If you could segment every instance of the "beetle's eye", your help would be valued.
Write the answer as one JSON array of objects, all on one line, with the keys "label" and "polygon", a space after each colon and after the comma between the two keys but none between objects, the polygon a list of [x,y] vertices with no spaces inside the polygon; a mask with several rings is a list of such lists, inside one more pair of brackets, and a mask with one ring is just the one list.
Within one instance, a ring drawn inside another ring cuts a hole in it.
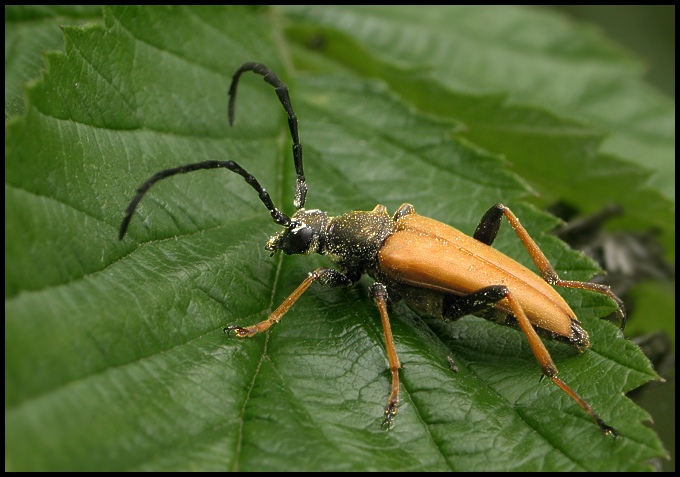
[{"label": "beetle's eye", "polygon": [[282,246],[283,251],[287,254],[299,254],[308,252],[313,236],[313,229],[308,226],[301,226],[289,230],[284,234],[284,238]]}]

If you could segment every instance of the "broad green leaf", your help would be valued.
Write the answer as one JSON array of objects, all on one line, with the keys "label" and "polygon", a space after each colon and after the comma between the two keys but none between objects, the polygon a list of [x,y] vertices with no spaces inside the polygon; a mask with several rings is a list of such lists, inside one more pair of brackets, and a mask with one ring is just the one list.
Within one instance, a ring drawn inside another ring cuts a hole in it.
[{"label": "broad green leaf", "polygon": [[516,169],[541,193],[543,202],[563,199],[590,213],[613,201],[625,207],[627,227],[654,227],[664,231],[664,243],[670,251],[674,249],[675,150],[674,145],[675,115],[673,102],[640,83],[641,64],[594,31],[575,27],[560,17],[539,11],[512,7],[396,8],[335,6],[321,9],[306,6],[286,7],[285,12],[296,21],[289,29],[291,37],[303,45],[318,45],[317,49],[352,69],[384,80],[421,109],[467,123],[467,137],[484,147],[507,157]]},{"label": "broad green leaf", "polygon": [[5,117],[22,114],[24,110],[22,86],[27,79],[37,77],[40,71],[44,66],[44,60],[40,53],[50,49],[61,49],[63,45],[63,34],[57,26],[61,24],[77,24],[86,22],[97,21],[101,19],[101,6],[69,6],[47,5],[43,6],[25,5],[16,5],[5,9],[5,23],[12,26],[5,29]]},{"label": "broad green leaf", "polygon": [[[589,331],[594,347],[581,355],[560,343],[547,343],[563,378],[623,435],[617,440],[606,437],[571,399],[549,382],[539,382],[540,371],[522,333],[469,316],[453,324],[417,315],[400,302],[389,309],[402,367],[401,404],[393,430],[379,427],[390,384],[380,321],[364,281],[343,291],[313,286],[276,327],[245,341],[223,335],[227,324],[249,325],[263,319],[315,268],[328,263],[321,257],[269,257],[263,246],[278,227],[241,177],[222,170],[197,172],[160,182],[144,198],[123,242],[116,238],[124,210],[139,184],[160,169],[211,159],[234,159],[255,175],[282,210],[291,213],[294,175],[287,122],[272,88],[253,73],[241,79],[234,128],[227,123],[227,88],[234,70],[244,61],[257,60],[273,68],[288,86],[299,121],[309,188],[307,206],[337,214],[382,203],[392,211],[407,200],[420,212],[471,233],[487,207],[501,201],[512,207],[564,279],[586,280],[598,270],[593,263],[544,233],[557,222],[524,202],[531,192],[502,159],[463,135],[463,125],[450,117],[436,118],[408,104],[396,86],[344,68],[330,56],[303,66],[284,33],[285,19],[279,10],[235,7],[105,7],[102,25],[64,27],[64,52],[46,53],[46,72],[27,87],[24,113],[6,124],[5,442],[6,470],[640,470],[665,451],[645,423],[647,414],[622,395],[657,376],[639,350],[601,317],[613,311],[611,302],[597,295],[570,290],[563,293]],[[493,245],[531,267],[531,261],[507,225]],[[443,103],[462,98],[471,106],[478,95],[443,91]],[[446,356],[452,357],[460,371],[451,371]]]}]

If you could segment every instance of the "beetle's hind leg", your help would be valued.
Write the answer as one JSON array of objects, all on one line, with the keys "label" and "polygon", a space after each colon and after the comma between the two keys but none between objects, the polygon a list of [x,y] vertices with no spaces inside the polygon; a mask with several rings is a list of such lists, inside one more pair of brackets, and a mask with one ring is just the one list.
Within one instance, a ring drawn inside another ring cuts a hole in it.
[{"label": "beetle's hind leg", "polygon": [[492,244],[496,237],[501,224],[502,217],[505,216],[538,268],[544,280],[551,285],[571,288],[575,288],[593,291],[607,296],[617,304],[618,308],[617,313],[621,320],[621,330],[625,329],[626,317],[624,303],[612,291],[608,286],[596,283],[567,280],[560,279],[553,267],[543,253],[511,210],[502,204],[496,204],[487,211],[481,220],[473,236],[476,239],[488,245]]},{"label": "beetle's hind leg", "polygon": [[388,315],[387,310],[387,301],[388,297],[386,288],[383,284],[375,282],[370,288],[370,293],[378,308],[380,313],[385,337],[386,350],[392,378],[391,390],[384,413],[384,418],[381,425],[385,428],[389,428],[393,417],[397,414],[399,399],[399,375],[400,363],[395,348]]},{"label": "beetle's hind leg", "polygon": [[557,386],[578,403],[581,408],[592,417],[605,434],[617,436],[618,432],[613,428],[607,425],[594,411],[590,405],[557,376],[557,369],[548,351],[529,320],[524,311],[506,286],[499,285],[485,287],[467,295],[459,296],[453,295],[445,296],[442,308],[442,315],[445,320],[452,321],[466,314],[479,314],[492,309],[502,301],[506,300],[520,328],[525,335],[544,375],[550,378]]},{"label": "beetle's hind leg", "polygon": [[577,402],[582,409],[592,417],[604,433],[615,437],[619,435],[617,431],[612,427],[608,425],[596,414],[591,406],[573,390],[557,376],[557,370],[548,351],[530,322],[524,311],[512,295],[510,291],[506,288],[505,293],[505,298],[509,305],[522,331],[526,336],[532,350],[545,376],[549,377],[554,383],[575,401]]}]

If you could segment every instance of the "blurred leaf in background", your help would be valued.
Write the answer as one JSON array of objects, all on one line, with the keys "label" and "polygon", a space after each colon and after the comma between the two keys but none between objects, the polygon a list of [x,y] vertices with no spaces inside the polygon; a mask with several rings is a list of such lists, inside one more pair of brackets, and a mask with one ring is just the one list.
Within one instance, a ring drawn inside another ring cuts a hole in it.
[{"label": "blurred leaf in background", "polygon": [[[234,70],[244,61],[260,61],[274,69],[289,87],[299,121],[309,187],[308,204],[336,214],[385,204],[391,212],[408,200],[420,212],[471,233],[487,207],[499,201],[512,206],[564,279],[586,280],[598,271],[596,265],[547,233],[559,223],[539,209],[561,201],[587,217],[614,200],[626,213],[606,224],[608,230],[641,231],[656,228],[665,259],[674,257],[674,104],[641,81],[642,64],[598,32],[544,11],[525,8],[219,7],[6,7],[5,469],[9,470],[642,470],[667,454],[653,431],[643,423],[649,415],[622,395],[658,377],[639,349],[602,318],[613,310],[607,299],[571,290],[562,291],[592,337],[593,348],[580,356],[558,343],[547,344],[564,379],[624,436],[609,440],[559,388],[537,381],[540,371],[522,334],[469,316],[452,325],[419,316],[400,303],[391,308],[392,325],[402,366],[402,402],[394,429],[386,433],[379,424],[389,385],[380,321],[364,286],[339,291],[313,287],[274,329],[247,341],[226,338],[222,326],[260,321],[313,269],[327,262],[317,257],[269,257],[262,246],[277,229],[251,189],[237,176],[220,170],[191,174],[159,183],[143,201],[124,241],[117,241],[117,229],[127,202],[141,182],[160,169],[211,159],[235,159],[255,175],[285,212],[292,212],[293,170],[286,119],[272,89],[253,74],[241,80],[235,127],[227,125],[227,88]],[[649,305],[632,310],[631,325],[642,334],[662,329],[674,336],[674,288],[634,288],[639,303],[669,304],[661,322],[645,325],[660,310]],[[507,225],[493,245],[524,264],[532,263]],[[452,374],[446,357],[453,357],[460,372]]]}]

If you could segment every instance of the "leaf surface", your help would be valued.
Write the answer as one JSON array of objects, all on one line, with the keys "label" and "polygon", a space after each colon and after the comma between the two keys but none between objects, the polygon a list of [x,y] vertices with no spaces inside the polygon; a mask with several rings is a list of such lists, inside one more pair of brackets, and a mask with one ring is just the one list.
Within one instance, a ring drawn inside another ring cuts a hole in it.
[{"label": "leaf surface", "polygon": [[[389,308],[402,369],[401,406],[393,430],[379,428],[390,384],[379,316],[367,293],[368,280],[343,291],[313,286],[272,330],[247,340],[226,337],[221,329],[228,324],[249,325],[265,318],[314,268],[329,264],[318,256],[269,257],[263,246],[277,228],[251,188],[238,176],[225,171],[196,172],[160,182],[144,198],[122,243],[116,238],[123,212],[138,185],[158,170],[210,159],[235,159],[269,190],[276,205],[291,214],[294,176],[286,118],[272,88],[252,73],[241,78],[235,125],[230,129],[227,118],[227,88],[234,70],[245,60],[259,60],[275,70],[288,86],[300,124],[309,189],[307,206],[336,214],[385,204],[391,212],[407,200],[420,212],[471,234],[487,207],[501,201],[511,206],[565,279],[587,279],[598,270],[593,263],[544,233],[557,222],[523,201],[531,192],[501,158],[475,143],[460,121],[415,108],[390,84],[346,68],[329,55],[313,69],[277,50],[300,48],[284,38],[284,26],[296,20],[287,11],[233,7],[104,8],[103,24],[64,28],[64,52],[47,52],[47,71],[26,88],[25,112],[6,124],[5,421],[7,470],[357,470],[645,470],[645,461],[664,452],[654,433],[642,423],[648,415],[621,394],[657,377],[645,357],[610,324],[597,319],[612,311],[611,303],[596,295],[566,290],[565,295],[591,336],[594,348],[580,355],[557,343],[547,344],[564,379],[624,436],[617,440],[606,438],[576,404],[549,382],[538,383],[540,371],[522,334],[469,316],[451,325],[417,315],[401,303]],[[507,224],[494,245],[523,263],[532,264]],[[451,92],[441,100],[474,102],[478,94]],[[460,371],[451,372],[446,356],[452,356]],[[549,117],[538,109],[536,122]]]}]

